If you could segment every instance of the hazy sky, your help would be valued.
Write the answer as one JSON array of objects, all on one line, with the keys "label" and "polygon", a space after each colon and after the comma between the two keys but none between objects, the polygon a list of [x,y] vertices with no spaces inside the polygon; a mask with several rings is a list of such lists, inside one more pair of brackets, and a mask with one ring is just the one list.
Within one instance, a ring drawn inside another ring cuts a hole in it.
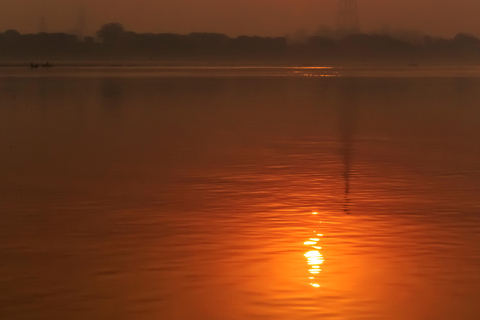
[{"label": "hazy sky", "polygon": [[[240,34],[277,36],[295,32],[302,29],[311,32],[323,25],[335,28],[338,0],[43,0],[0,0],[0,31],[15,29],[23,33],[30,32],[38,32],[43,1],[48,31],[73,31],[77,25],[78,9],[81,2],[86,9],[88,33],[93,34],[101,24],[109,22],[121,22],[126,29],[138,32],[173,32],[178,33],[201,32],[217,32],[235,36]],[[459,32],[467,32],[480,35],[480,0],[358,0],[361,26],[364,31],[377,30],[385,26],[395,29],[414,29],[435,35],[451,36]]]}]

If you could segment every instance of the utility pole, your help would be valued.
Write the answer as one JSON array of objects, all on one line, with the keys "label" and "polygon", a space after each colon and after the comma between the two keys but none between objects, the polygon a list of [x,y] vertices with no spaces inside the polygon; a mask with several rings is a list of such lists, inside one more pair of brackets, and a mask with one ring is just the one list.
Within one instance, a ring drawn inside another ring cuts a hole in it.
[{"label": "utility pole", "polygon": [[39,33],[46,33],[47,31],[47,24],[45,14],[45,0],[42,0],[41,5],[41,15],[39,23]]},{"label": "utility pole", "polygon": [[337,19],[337,32],[344,34],[351,34],[360,32],[358,13],[358,8],[356,0],[339,0],[339,7]]},{"label": "utility pole", "polygon": [[83,4],[79,6],[77,16],[77,24],[75,29],[77,37],[79,40],[83,40],[85,36],[86,28],[86,12]]}]

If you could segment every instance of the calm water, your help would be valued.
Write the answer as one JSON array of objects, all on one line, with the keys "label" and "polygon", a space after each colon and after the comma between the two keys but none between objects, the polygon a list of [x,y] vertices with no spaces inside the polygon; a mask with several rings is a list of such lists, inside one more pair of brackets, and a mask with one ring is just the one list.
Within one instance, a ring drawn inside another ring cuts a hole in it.
[{"label": "calm water", "polygon": [[335,319],[478,319],[480,315],[480,69],[463,68],[361,69],[252,68],[248,69],[128,68],[41,69],[5,68],[0,70],[0,315],[1,319],[123,319],[208,320],[265,319],[286,320]]}]

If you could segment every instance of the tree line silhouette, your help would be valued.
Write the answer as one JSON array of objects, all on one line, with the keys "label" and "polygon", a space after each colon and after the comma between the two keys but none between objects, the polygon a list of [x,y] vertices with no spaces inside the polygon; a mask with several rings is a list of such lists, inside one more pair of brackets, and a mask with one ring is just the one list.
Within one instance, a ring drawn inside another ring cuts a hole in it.
[{"label": "tree line silhouette", "polygon": [[289,43],[285,37],[240,36],[233,38],[223,34],[213,33],[191,33],[187,35],[168,33],[138,33],[126,31],[120,23],[110,23],[102,26],[96,33],[97,38],[89,37],[80,40],[74,35],[62,33],[21,34],[13,29],[0,33],[0,60],[11,60],[87,60],[138,59],[173,61],[192,60],[207,61],[211,60],[220,61],[250,60],[263,61],[294,61],[299,62],[334,61],[376,61],[389,60],[412,61],[445,61],[454,60],[470,62],[480,62],[480,39],[472,35],[461,33],[450,39],[425,36],[420,41],[412,42],[385,34],[354,34],[343,36],[312,36],[302,43]]}]

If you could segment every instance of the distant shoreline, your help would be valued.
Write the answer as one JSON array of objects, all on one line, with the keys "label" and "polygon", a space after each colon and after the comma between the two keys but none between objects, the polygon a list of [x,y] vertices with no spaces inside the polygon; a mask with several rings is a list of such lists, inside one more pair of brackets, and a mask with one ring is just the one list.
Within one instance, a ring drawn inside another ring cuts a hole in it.
[{"label": "distant shoreline", "polygon": [[55,65],[95,65],[121,66],[128,65],[182,66],[215,65],[277,65],[284,66],[303,65],[307,66],[322,65],[386,65],[390,64],[403,65],[480,65],[480,39],[470,34],[460,33],[450,39],[425,36],[413,39],[397,38],[387,34],[368,34],[360,33],[343,35],[313,36],[301,42],[290,43],[285,37],[240,36],[233,38],[223,34],[210,33],[172,34],[168,33],[152,34],[142,34],[124,30],[123,25],[116,23],[109,23],[101,27],[97,34],[97,38],[89,37],[79,39],[75,35],[60,33],[21,34],[13,29],[0,33],[0,65],[6,66],[10,65],[51,63]]},{"label": "distant shoreline", "polygon": [[[59,68],[160,68],[170,68],[174,69],[183,68],[189,68],[193,69],[198,68],[261,68],[330,68],[353,67],[361,67],[365,68],[372,67],[422,68],[427,67],[480,67],[480,62],[435,62],[435,61],[416,64],[401,62],[388,62],[366,63],[353,61],[347,62],[323,63],[305,63],[283,62],[239,62],[235,63],[219,62],[214,63],[209,61],[205,62],[188,62],[156,63],[149,61],[97,61],[93,62],[81,61],[47,61],[51,64],[51,69]],[[31,61],[0,61],[0,68],[30,68]],[[35,61],[35,63],[44,63],[41,61]],[[50,68],[39,68],[42,69],[50,69]]]}]

